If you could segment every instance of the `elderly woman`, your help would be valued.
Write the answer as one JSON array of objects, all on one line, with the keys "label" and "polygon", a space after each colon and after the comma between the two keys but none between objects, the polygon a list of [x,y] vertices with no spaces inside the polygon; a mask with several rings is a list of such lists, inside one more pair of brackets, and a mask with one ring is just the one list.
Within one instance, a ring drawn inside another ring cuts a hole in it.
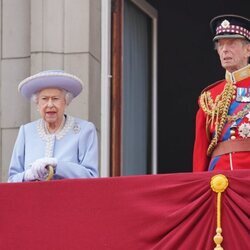
[{"label": "elderly woman", "polygon": [[52,71],[41,72],[25,79],[19,84],[18,89],[23,96],[36,103],[41,119],[35,121],[21,126],[18,135],[13,151],[9,171],[9,177],[8,182],[21,182],[39,180],[41,181],[47,179],[49,172],[48,167],[53,168],[54,174],[52,179],[75,178],[89,178],[98,176],[98,146],[96,130],[93,123],[77,118],[75,118],[65,114],[65,110],[73,98],[80,94],[82,90],[82,83],[80,79],[70,74],[60,71]]}]

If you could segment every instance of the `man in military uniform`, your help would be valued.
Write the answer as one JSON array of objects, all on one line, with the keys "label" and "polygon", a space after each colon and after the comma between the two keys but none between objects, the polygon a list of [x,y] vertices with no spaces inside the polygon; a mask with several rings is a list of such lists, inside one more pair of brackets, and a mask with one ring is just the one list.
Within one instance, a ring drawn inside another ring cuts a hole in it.
[{"label": "man in military uniform", "polygon": [[210,26],[214,35],[213,40],[220,59],[221,64],[225,71],[225,79],[217,82],[209,86],[203,90],[199,98],[199,109],[196,116],[196,130],[193,157],[193,171],[250,169],[250,66],[249,62],[250,54],[250,19],[248,18],[236,15],[222,15],[214,18],[210,21]]}]

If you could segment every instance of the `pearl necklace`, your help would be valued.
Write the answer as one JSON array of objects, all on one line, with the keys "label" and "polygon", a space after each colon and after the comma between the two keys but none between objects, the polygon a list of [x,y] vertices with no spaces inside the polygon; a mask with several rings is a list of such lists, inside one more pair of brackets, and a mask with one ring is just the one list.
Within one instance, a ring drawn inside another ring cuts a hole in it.
[{"label": "pearl necklace", "polygon": [[54,144],[56,139],[59,140],[64,137],[64,136],[69,130],[74,128],[75,119],[74,118],[70,116],[66,116],[66,118],[64,122],[62,122],[62,127],[55,132],[56,133],[51,134],[46,131],[46,128],[45,123],[43,119],[39,119],[37,123],[37,130],[39,135],[41,139],[45,141],[45,157],[53,157],[54,151]]},{"label": "pearl necklace", "polygon": [[66,121],[65,116],[63,116],[63,119],[59,127],[56,129],[52,131],[50,131],[50,130],[45,122],[44,123],[44,128],[46,133],[49,134],[53,134],[57,133],[61,131],[65,124],[65,119]]}]

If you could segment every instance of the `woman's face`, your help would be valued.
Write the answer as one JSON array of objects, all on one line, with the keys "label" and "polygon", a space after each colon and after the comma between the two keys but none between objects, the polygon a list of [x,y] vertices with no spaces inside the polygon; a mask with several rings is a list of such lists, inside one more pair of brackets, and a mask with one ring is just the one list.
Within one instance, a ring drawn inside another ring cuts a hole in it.
[{"label": "woman's face", "polygon": [[62,121],[66,106],[65,93],[64,91],[56,88],[49,88],[41,90],[38,94],[38,98],[37,102],[38,110],[41,116],[50,127],[52,126],[56,128],[58,128],[60,125]]},{"label": "woman's face", "polygon": [[240,69],[244,67],[248,64],[248,59],[250,55],[250,43],[246,43],[246,41],[242,39],[224,38],[226,39],[219,39],[216,45],[217,51],[219,55],[222,67],[228,71],[233,72]]}]

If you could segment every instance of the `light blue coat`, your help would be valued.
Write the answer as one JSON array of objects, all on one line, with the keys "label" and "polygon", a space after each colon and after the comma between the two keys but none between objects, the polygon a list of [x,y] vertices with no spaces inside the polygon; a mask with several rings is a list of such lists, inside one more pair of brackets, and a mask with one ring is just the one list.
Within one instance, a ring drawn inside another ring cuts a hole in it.
[{"label": "light blue coat", "polygon": [[9,175],[8,182],[22,182],[23,180],[25,170],[27,170],[35,160],[45,157],[55,157],[58,162],[54,179],[73,178],[85,178],[98,177],[98,143],[96,129],[93,123],[77,118],[66,116],[66,120],[65,125],[61,131],[55,134],[47,134],[45,130],[44,123],[42,119],[21,126],[15,144],[13,151],[9,169]]}]

